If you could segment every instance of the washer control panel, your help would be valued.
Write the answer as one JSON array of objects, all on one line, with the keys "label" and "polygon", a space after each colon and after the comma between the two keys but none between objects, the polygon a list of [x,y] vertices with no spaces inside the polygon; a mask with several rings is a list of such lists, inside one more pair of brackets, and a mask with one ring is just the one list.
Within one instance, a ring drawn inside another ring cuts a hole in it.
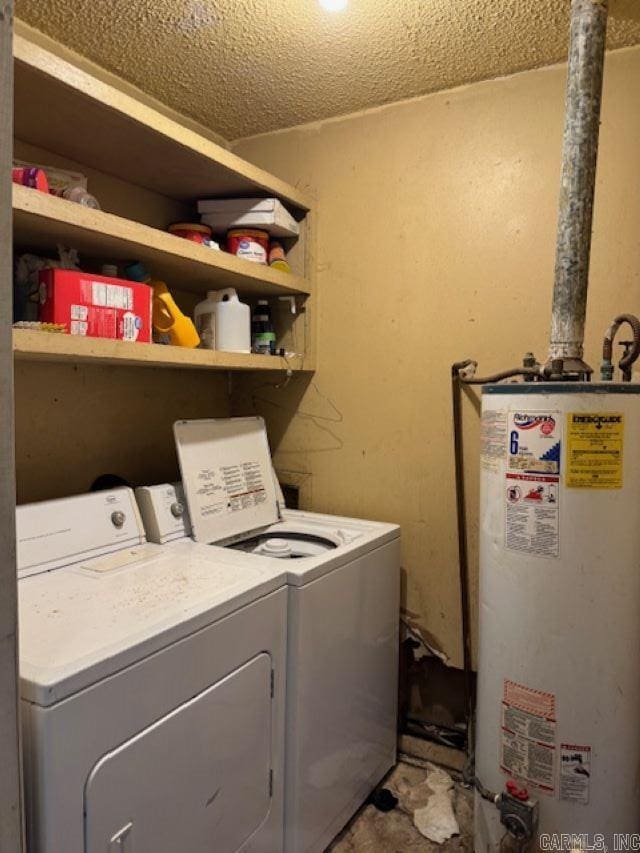
[{"label": "washer control panel", "polygon": [[166,483],[157,485],[136,488],[136,497],[148,540],[160,544],[191,536],[191,526],[181,483]]}]

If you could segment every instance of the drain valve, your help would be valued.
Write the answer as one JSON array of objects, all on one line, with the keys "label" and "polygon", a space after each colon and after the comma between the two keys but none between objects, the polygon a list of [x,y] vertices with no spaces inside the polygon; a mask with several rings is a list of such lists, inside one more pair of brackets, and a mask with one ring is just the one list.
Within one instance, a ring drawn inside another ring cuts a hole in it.
[{"label": "drain valve", "polygon": [[517,783],[511,780],[506,783],[506,789],[500,796],[496,804],[499,811],[502,824],[512,836],[520,841],[527,841],[533,838],[537,830],[539,818],[538,802],[530,799],[528,789],[519,787]]}]

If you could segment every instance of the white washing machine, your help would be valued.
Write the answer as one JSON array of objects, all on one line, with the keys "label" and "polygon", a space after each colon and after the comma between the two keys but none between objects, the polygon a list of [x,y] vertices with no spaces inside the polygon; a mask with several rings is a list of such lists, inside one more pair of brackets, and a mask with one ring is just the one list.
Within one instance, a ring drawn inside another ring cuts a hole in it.
[{"label": "white washing machine", "polygon": [[285,850],[289,853],[313,853],[324,850],[393,765],[396,757],[400,545],[399,526],[284,509],[273,472],[264,423],[260,417],[177,422],[175,431],[184,487],[165,484],[136,490],[148,537],[157,542],[179,541],[191,533],[198,542],[211,543],[213,554],[236,553],[249,565],[262,558],[286,568],[289,588],[288,624],[285,797]]},{"label": "white washing machine", "polygon": [[233,551],[214,555],[209,548],[186,541],[169,550],[146,542],[134,495],[126,488],[18,507],[17,519],[20,616],[20,663],[29,853],[264,853],[283,850],[283,752],[286,661],[286,571],[274,569],[272,560],[250,565]]}]

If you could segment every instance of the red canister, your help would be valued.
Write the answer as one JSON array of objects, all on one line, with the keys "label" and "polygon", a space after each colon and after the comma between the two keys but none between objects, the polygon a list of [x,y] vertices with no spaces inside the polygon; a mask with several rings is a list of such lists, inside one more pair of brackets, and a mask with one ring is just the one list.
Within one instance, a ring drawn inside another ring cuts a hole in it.
[{"label": "red canister", "polygon": [[176,236],[186,239],[199,244],[203,244],[208,243],[212,235],[212,229],[206,225],[198,223],[175,223],[169,226],[169,232]]},{"label": "red canister", "polygon": [[268,260],[269,238],[269,232],[257,229],[232,229],[227,234],[227,251],[232,254],[250,261],[258,263],[267,264]]}]

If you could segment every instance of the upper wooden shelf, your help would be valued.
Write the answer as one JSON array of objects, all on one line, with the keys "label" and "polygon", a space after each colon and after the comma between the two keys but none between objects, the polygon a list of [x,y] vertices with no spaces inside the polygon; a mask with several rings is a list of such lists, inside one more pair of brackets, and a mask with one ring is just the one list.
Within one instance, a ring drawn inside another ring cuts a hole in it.
[{"label": "upper wooden shelf", "polygon": [[23,361],[66,363],[82,363],[100,365],[172,368],[178,369],[275,371],[290,369],[294,371],[311,371],[314,367],[299,357],[284,358],[277,356],[235,353],[131,342],[20,329],[13,329],[14,358]]},{"label": "upper wooden shelf", "polygon": [[49,195],[18,185],[13,185],[14,241],[17,245],[49,253],[60,243],[77,249],[86,256],[106,261],[140,260],[148,267],[151,274],[176,289],[204,294],[208,290],[233,287],[241,294],[288,295],[309,293],[309,281],[298,276],[244,260],[223,251],[216,251],[151,227]]},{"label": "upper wooden shelf", "polygon": [[128,181],[178,199],[191,201],[209,196],[221,197],[274,195],[282,199],[300,220],[310,208],[310,200],[296,188],[243,160],[224,148],[25,38],[17,33],[14,39],[15,74],[15,136],[20,139]]}]

